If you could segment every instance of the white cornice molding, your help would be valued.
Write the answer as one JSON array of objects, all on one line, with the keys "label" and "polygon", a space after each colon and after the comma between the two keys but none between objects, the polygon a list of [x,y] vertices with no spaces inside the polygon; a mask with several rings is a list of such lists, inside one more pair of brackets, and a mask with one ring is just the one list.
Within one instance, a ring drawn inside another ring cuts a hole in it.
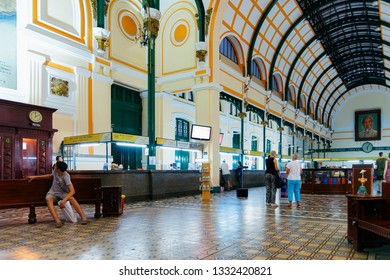
[{"label": "white cornice molding", "polygon": [[114,80],[110,77],[105,76],[97,73],[92,73],[92,79],[95,80],[100,81],[102,82],[110,85],[113,84]]},{"label": "white cornice molding", "polygon": [[223,87],[221,85],[214,83],[205,83],[203,84],[198,84],[193,86],[192,91],[197,92],[197,91],[208,90],[214,90],[219,92],[223,91]]},{"label": "white cornice molding", "polygon": [[186,71],[188,72],[184,72],[172,75],[165,76],[156,78],[156,82],[161,85],[163,84],[174,83],[172,82],[182,81],[188,79],[193,79],[195,75],[195,71]]},{"label": "white cornice molding", "polygon": [[88,70],[84,68],[79,67],[75,67],[74,69],[74,73],[77,75],[82,76],[88,78],[90,78],[92,75],[91,71]]},{"label": "white cornice molding", "polygon": [[[161,91],[159,92],[155,92],[155,98],[164,99],[174,100],[174,96],[170,93],[165,91]],[[143,99],[147,99],[148,97],[148,91],[146,90],[140,92],[140,97]]]},{"label": "white cornice molding", "polygon": [[36,49],[38,46],[40,50],[52,49],[60,53],[64,53],[71,56],[87,61],[92,61],[92,57],[93,55],[85,44],[79,43],[64,37],[59,36],[58,34],[49,32],[46,30],[30,24],[25,27],[27,37],[31,40],[29,46],[33,45]]},{"label": "white cornice molding", "polygon": [[114,61],[111,61],[111,69],[115,71],[131,77],[137,79],[144,81],[147,81],[147,74],[138,70],[133,69],[127,66],[121,64]]},{"label": "white cornice molding", "polygon": [[46,63],[45,62],[49,60],[49,56],[42,54],[41,54],[37,52],[32,50],[28,50],[28,55],[30,58],[30,59],[42,64]]}]

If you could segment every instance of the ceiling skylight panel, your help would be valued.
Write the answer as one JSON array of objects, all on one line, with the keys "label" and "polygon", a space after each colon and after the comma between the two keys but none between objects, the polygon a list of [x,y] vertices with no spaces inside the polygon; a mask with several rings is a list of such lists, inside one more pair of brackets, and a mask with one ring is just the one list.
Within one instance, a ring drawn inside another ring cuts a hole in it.
[{"label": "ceiling skylight panel", "polygon": [[240,14],[241,12],[243,16],[244,15],[247,19],[248,17],[248,16],[253,6],[246,3],[244,2],[246,1],[242,1],[242,2],[239,6]]},{"label": "ceiling skylight panel", "polygon": [[263,33],[265,37],[266,41],[272,44],[272,42],[274,38],[276,33],[277,33],[275,29],[272,25],[269,25],[267,30],[265,34]]},{"label": "ceiling skylight panel", "polygon": [[325,69],[323,65],[319,63],[316,63],[316,64],[312,69],[310,72],[311,74],[317,78],[323,73]]},{"label": "ceiling skylight panel", "polygon": [[[279,72],[284,73],[285,76],[287,76],[287,72],[289,68],[290,68],[289,62],[287,61],[286,57],[282,56],[279,56],[276,62],[275,68],[279,71]],[[286,70],[287,68],[287,71]]]},{"label": "ceiling skylight panel", "polygon": [[308,77],[305,81],[303,87],[302,86],[302,90],[301,94],[303,94],[308,97],[308,93],[309,93],[313,85],[314,81],[315,80],[311,77]]},{"label": "ceiling skylight panel", "polygon": [[226,5],[226,8],[223,20],[225,21],[228,26],[233,26],[235,18],[236,12],[230,5]]},{"label": "ceiling skylight panel", "polygon": [[285,15],[279,11],[280,12],[276,13],[276,16],[272,18],[270,18],[272,22],[271,24],[273,24],[278,28],[279,32],[285,33],[279,29],[282,27],[283,23],[287,21],[288,26],[290,26],[289,22]]},{"label": "ceiling skylight panel", "polygon": [[307,67],[309,67],[316,58],[316,57],[313,56],[313,53],[310,48],[308,49],[302,54],[301,59],[302,60],[306,63]]},{"label": "ceiling skylight panel", "polygon": [[297,63],[295,69],[294,67],[293,73],[297,73],[296,79],[295,82],[299,84],[304,74],[307,67],[306,63],[300,59]]},{"label": "ceiling skylight panel", "polygon": [[250,25],[254,28],[253,29],[255,28],[258,22],[261,17],[261,12],[257,9],[255,8],[251,10],[251,12],[248,17]]},{"label": "ceiling skylight panel", "polygon": [[382,30],[381,34],[382,36],[382,40],[385,41],[389,42],[390,40],[390,29],[387,28],[382,25]]},{"label": "ceiling skylight panel", "polygon": [[[256,50],[259,50],[257,51],[263,58],[264,56],[264,55],[267,51],[269,47],[269,44],[263,40],[258,40],[260,39],[256,40]],[[268,69],[269,65],[269,61],[264,61],[267,65],[267,70],[270,70]]]},{"label": "ceiling skylight panel", "polygon": [[229,5],[234,6],[236,8],[237,8],[247,1],[243,0],[245,1],[241,0],[230,0],[229,3]]},{"label": "ceiling skylight panel", "polygon": [[320,64],[321,62],[321,66],[322,64],[324,68],[325,69],[332,65],[330,60],[326,57],[324,58],[326,59],[321,59]]},{"label": "ceiling skylight panel", "polygon": [[[286,58],[283,58],[283,62],[282,64],[278,66],[278,69],[283,73],[285,77],[287,77],[289,69],[290,69],[290,66]],[[282,62],[282,58],[280,61]]]},{"label": "ceiling skylight panel", "polygon": [[[282,56],[286,58],[287,62],[289,65],[290,67],[291,65],[291,64],[296,54],[292,49],[290,45],[289,44],[285,44],[285,46],[282,50],[281,52]],[[294,57],[291,57],[292,56]]]},{"label": "ceiling skylight panel", "polygon": [[296,86],[298,89],[299,83],[300,79],[301,81],[302,76],[299,71],[293,71],[290,79],[290,84],[292,84]]},{"label": "ceiling skylight panel", "polygon": [[300,50],[300,48],[302,48],[303,47],[305,42],[302,42],[302,37],[297,33],[293,31],[290,35],[286,41],[284,45],[291,45],[291,46],[297,54]]},{"label": "ceiling skylight panel", "polygon": [[246,22],[245,18],[244,20],[240,15],[237,15],[235,20],[234,22],[233,29],[237,31],[238,32],[241,37],[244,31],[244,26]]},{"label": "ceiling skylight panel", "polygon": [[380,12],[380,17],[382,21],[390,22],[390,3],[387,3],[383,1],[381,1],[380,9],[381,13]]},{"label": "ceiling skylight panel", "polygon": [[242,36],[243,37],[245,42],[242,42],[246,44],[252,40],[252,36],[254,31],[251,26],[250,27],[248,23],[246,23],[244,27],[244,30]]}]

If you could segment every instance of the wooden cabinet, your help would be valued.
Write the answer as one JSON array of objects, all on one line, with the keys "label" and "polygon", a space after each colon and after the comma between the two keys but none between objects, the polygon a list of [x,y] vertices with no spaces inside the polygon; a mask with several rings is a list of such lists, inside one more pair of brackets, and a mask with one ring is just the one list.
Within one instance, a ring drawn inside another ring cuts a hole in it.
[{"label": "wooden cabinet", "polygon": [[122,202],[122,185],[117,185],[119,186],[102,186],[102,192],[103,208],[102,210],[103,216],[118,216],[122,214],[123,213]]},{"label": "wooden cabinet", "polygon": [[200,189],[202,192],[202,200],[210,200],[211,184],[210,179],[211,181],[210,172],[210,163],[202,163],[201,174],[200,183],[201,181]]},{"label": "wooden cabinet", "polygon": [[348,210],[347,238],[349,242],[352,242],[354,238],[353,229],[354,223],[358,220],[367,220],[373,217],[377,217],[382,215],[384,198],[379,196],[375,196],[355,195],[351,194],[347,195],[348,203]]},{"label": "wooden cabinet", "polygon": [[303,169],[301,193],[316,194],[343,194],[352,193],[352,169],[344,168],[337,169]]},{"label": "wooden cabinet", "polygon": [[56,109],[9,101],[0,99],[0,179],[18,179],[33,175],[38,175],[47,174],[52,172],[52,139],[54,134],[57,130],[52,128],[52,116]]}]

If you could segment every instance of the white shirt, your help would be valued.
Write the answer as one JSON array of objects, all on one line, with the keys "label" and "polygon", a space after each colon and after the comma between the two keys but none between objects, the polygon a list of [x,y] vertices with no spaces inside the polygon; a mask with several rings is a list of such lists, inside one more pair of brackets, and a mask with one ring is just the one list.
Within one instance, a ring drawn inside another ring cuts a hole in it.
[{"label": "white shirt", "polygon": [[288,162],[286,166],[290,171],[288,175],[287,179],[292,180],[301,180],[301,166],[299,161],[295,160],[294,161]]},{"label": "white shirt", "polygon": [[230,172],[228,164],[225,162],[223,163],[222,163],[221,167],[222,175],[226,175],[231,173]]}]

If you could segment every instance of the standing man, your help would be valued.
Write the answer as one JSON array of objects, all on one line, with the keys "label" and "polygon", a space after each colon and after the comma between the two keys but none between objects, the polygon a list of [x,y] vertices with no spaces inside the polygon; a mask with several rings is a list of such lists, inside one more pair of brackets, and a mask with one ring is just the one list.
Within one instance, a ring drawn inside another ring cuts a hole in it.
[{"label": "standing man", "polygon": [[237,176],[238,180],[239,188],[243,188],[243,169],[245,168],[242,164],[240,160],[238,163],[237,169],[236,167]]},{"label": "standing man", "polygon": [[382,190],[382,184],[384,177],[384,171],[387,161],[383,156],[383,152],[379,152],[379,157],[376,161],[375,164],[375,168],[378,185],[377,193],[380,194]]},{"label": "standing man", "polygon": [[224,159],[221,165],[222,181],[223,185],[226,190],[230,191],[230,184],[229,180],[230,170],[228,165],[225,160]]}]

